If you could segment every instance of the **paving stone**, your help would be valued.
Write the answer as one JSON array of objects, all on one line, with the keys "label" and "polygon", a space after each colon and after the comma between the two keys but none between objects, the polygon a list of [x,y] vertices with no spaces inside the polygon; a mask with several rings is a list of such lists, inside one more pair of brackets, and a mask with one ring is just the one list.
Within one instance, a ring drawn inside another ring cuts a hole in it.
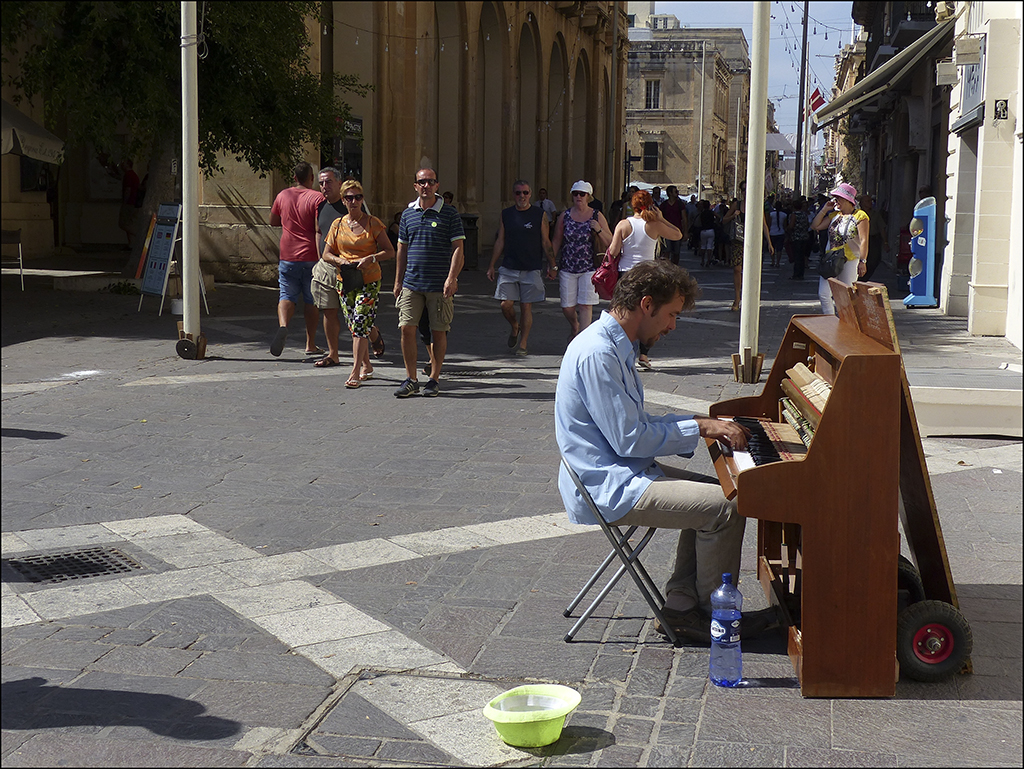
[{"label": "paving stone", "polygon": [[894,753],[873,753],[845,750],[824,750],[797,748],[789,748],[786,754],[786,766],[797,767],[893,767],[912,764],[901,764]]},{"label": "paving stone", "polygon": [[661,705],[661,699],[652,697],[635,697],[627,696],[622,698],[619,704],[619,713],[626,715],[633,715],[648,718],[653,718],[658,715]]},{"label": "paving stone", "polygon": [[188,649],[199,640],[199,634],[192,632],[158,632],[148,644],[148,646],[169,648]]},{"label": "paving stone", "polygon": [[647,745],[651,740],[651,736],[655,722],[651,719],[643,719],[634,717],[620,716],[615,722],[612,731],[615,735],[617,744]]},{"label": "paving stone", "polygon": [[171,742],[149,744],[135,740],[117,740],[85,736],[65,735],[48,736],[36,735],[4,758],[4,765],[12,767],[33,766],[43,767],[60,765],[69,756],[88,756],[89,765],[109,767],[164,767],[169,765],[187,767],[243,766],[250,754],[236,751],[177,745]]},{"label": "paving stone", "polygon": [[372,757],[381,744],[381,740],[350,737],[343,737],[327,734],[318,734],[315,739],[316,744],[321,748],[320,752],[326,755],[350,757]]},{"label": "paving stone", "polygon": [[331,710],[316,729],[316,733],[331,734],[345,736],[385,739],[418,740],[419,736],[358,695],[348,692]]},{"label": "paving stone", "polygon": [[663,722],[679,722],[689,724],[695,724],[699,720],[703,702],[699,699],[678,699],[671,697],[664,697]]},{"label": "paving stone", "polygon": [[[1010,756],[1021,757],[1021,712],[986,710],[930,702],[890,701],[870,705],[846,700],[834,702],[834,720],[832,746],[840,749],[888,752],[938,757],[959,755],[963,745],[969,742],[972,746],[971,759],[983,762],[1003,762]],[[991,735],[986,739],[977,739],[980,734]]]},{"label": "paving stone", "polygon": [[602,750],[596,764],[599,767],[611,767],[634,766],[639,765],[641,756],[643,752],[643,748],[616,744]]},{"label": "paving stone", "polygon": [[678,767],[689,766],[691,750],[689,746],[675,745],[656,745],[651,748],[647,763],[647,767]]},{"label": "paving stone", "polygon": [[647,695],[652,696],[662,696],[665,692],[669,676],[669,669],[634,669],[629,679],[628,690],[631,696]]},{"label": "paving stone", "polygon": [[7,665],[29,667],[52,667],[63,669],[80,670],[93,663],[111,651],[111,647],[95,643],[73,641],[63,642],[48,638],[37,642],[22,646],[4,656],[3,663]]},{"label": "paving stone", "polygon": [[200,656],[200,652],[190,652],[173,649],[150,647],[120,646],[111,650],[99,660],[91,665],[90,669],[131,675],[172,676],[180,672]]},{"label": "paving stone", "polygon": [[110,629],[104,628],[73,626],[64,626],[50,638],[55,641],[65,642],[68,641],[95,641],[105,636]]},{"label": "paving stone", "polygon": [[179,674],[188,678],[275,683],[288,683],[322,685],[330,685],[335,680],[304,658],[292,655],[279,655],[254,652],[250,653],[226,651],[205,653]]},{"label": "paving stone", "polygon": [[482,650],[471,671],[483,675],[494,674],[522,679],[543,680],[571,684],[583,680],[592,663],[593,649],[587,649],[577,644],[563,644],[559,641],[553,649],[549,642],[540,641],[508,640],[499,637],[493,640]]},{"label": "paving stone", "polygon": [[[298,755],[291,753],[287,755],[267,755],[262,757],[255,763],[250,765],[257,767],[276,768],[276,767],[299,768],[309,767],[311,769],[318,769],[322,767],[336,768],[338,764],[338,759],[330,757]],[[354,767],[373,766],[371,762],[347,759],[345,765]]]},{"label": "paving stone", "polygon": [[761,745],[773,745],[821,748],[833,746],[830,701],[803,699],[797,694],[768,708],[763,698],[746,696],[753,690],[727,689],[712,686],[706,689],[707,697],[698,732],[698,742],[723,741]]},{"label": "paving stone", "polygon": [[729,742],[713,742],[697,741],[692,748],[689,766],[700,767],[719,767],[723,766],[738,767],[785,767],[785,749],[779,746],[757,745]]},{"label": "paving stone", "polygon": [[210,682],[194,695],[194,701],[203,705],[209,715],[241,722],[249,726],[265,726],[286,729],[298,728],[305,720],[328,696],[329,690],[328,686],[315,686],[240,682]]},{"label": "paving stone", "polygon": [[116,645],[122,645],[141,646],[154,638],[154,634],[150,631],[135,629],[120,628],[109,632],[100,639],[101,643]]}]

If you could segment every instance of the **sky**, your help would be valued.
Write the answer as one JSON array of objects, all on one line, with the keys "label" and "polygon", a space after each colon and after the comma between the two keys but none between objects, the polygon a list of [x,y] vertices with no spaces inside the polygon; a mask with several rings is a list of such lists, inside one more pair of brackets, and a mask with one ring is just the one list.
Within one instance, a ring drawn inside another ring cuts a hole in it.
[{"label": "sky", "polygon": [[[800,51],[802,32],[803,3],[796,0],[772,0],[771,4],[771,28],[768,97],[775,105],[775,119],[781,133],[792,133],[796,131],[799,89]],[[810,2],[808,24],[808,65],[811,85],[807,96],[818,86],[827,100],[830,96],[834,75],[834,58],[851,39],[854,23],[850,15],[852,2],[843,0],[835,2]],[[753,2],[700,2],[655,2],[655,9],[657,14],[674,14],[680,21],[680,25],[691,27],[742,28],[752,53]]]}]

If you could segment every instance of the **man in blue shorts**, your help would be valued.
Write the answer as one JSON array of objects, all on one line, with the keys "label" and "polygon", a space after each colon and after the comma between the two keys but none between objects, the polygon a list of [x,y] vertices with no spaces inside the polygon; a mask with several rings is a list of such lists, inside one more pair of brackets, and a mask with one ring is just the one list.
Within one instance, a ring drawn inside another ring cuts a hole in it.
[{"label": "man in blue shorts", "polygon": [[[491,281],[495,281],[495,267],[501,259],[502,265],[498,270],[495,298],[501,300],[501,311],[512,328],[507,341],[509,349],[515,349],[516,356],[526,356],[528,352],[527,344],[533,320],[532,305],[545,300],[545,288],[542,275],[545,257],[548,263],[547,278],[556,279],[557,269],[548,233],[548,223],[543,209],[530,205],[531,190],[527,181],[517,180],[513,186],[515,205],[502,211],[491,263],[486,275]],[[515,301],[520,301],[520,317],[516,316]]]},{"label": "man in blue shorts", "polygon": [[394,293],[398,310],[402,352],[408,377],[394,393],[396,397],[405,398],[420,392],[417,376],[417,326],[424,311],[428,313],[432,337],[431,374],[421,394],[430,398],[439,394],[438,380],[447,348],[447,335],[454,312],[453,298],[458,288],[458,276],[464,265],[464,229],[458,211],[436,194],[438,182],[437,173],[431,168],[422,168],[416,173],[415,186],[419,197],[402,214],[399,231]]},{"label": "man in blue shorts", "polygon": [[314,303],[311,286],[313,268],[319,258],[317,247],[317,224],[318,206],[326,198],[313,189],[314,175],[312,167],[308,162],[301,162],[294,168],[294,184],[277,195],[271,209],[270,225],[283,227],[280,241],[278,330],[270,346],[271,355],[280,356],[284,348],[288,325],[301,298],[304,304],[304,315],[306,334],[306,353],[311,355],[324,352],[315,346],[315,336],[320,313]]}]

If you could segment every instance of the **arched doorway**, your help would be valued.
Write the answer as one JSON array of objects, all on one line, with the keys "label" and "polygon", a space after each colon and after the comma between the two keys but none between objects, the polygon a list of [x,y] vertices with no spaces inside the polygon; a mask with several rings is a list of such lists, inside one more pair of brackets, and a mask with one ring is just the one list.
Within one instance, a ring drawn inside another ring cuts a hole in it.
[{"label": "arched doorway", "polygon": [[521,31],[518,56],[519,92],[519,134],[518,161],[515,165],[515,177],[528,180],[534,188],[538,186],[535,177],[537,173],[538,131],[539,53],[534,34],[530,26],[524,23]]},{"label": "arched doorway", "polygon": [[477,42],[477,76],[476,197],[480,218],[479,222],[481,247],[493,243],[502,201],[502,191],[506,186],[502,177],[502,160],[507,149],[505,144],[506,106],[503,94],[504,45],[506,30],[499,17],[500,9],[493,3],[487,2],[482,7]]},{"label": "arched doorway", "polygon": [[570,205],[568,186],[570,182],[565,179],[565,145],[567,141],[566,121],[567,107],[567,84],[564,45],[560,34],[552,47],[549,70],[548,85],[548,113],[546,121],[548,128],[547,132],[548,146],[547,185],[549,196],[555,200],[559,208],[563,209]]},{"label": "arched doorway", "polygon": [[[569,174],[570,180],[585,178],[587,174],[588,159],[592,158],[596,147],[594,128],[601,129],[595,124],[588,132],[589,82],[589,74],[585,55],[582,51],[576,64],[572,95],[569,152]],[[600,179],[587,179],[595,186],[595,194],[603,185]]]}]

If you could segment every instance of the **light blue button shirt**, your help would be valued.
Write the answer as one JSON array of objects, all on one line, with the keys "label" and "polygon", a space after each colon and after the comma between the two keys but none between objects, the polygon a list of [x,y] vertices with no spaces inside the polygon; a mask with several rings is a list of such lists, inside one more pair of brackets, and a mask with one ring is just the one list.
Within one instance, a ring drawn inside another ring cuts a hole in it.
[{"label": "light blue button shirt", "polygon": [[[654,462],[655,457],[675,454],[692,455],[698,443],[699,429],[692,416],[673,415],[653,416],[644,411],[643,388],[634,366],[639,343],[630,341],[620,324],[607,311],[599,320],[580,333],[569,346],[562,360],[555,397],[555,421],[556,439],[562,455],[577,474],[608,521],[613,522],[626,515],[634,506],[652,481],[665,475]],[[575,523],[597,525],[596,521],[564,468],[560,467],[559,489],[570,518]]]}]

